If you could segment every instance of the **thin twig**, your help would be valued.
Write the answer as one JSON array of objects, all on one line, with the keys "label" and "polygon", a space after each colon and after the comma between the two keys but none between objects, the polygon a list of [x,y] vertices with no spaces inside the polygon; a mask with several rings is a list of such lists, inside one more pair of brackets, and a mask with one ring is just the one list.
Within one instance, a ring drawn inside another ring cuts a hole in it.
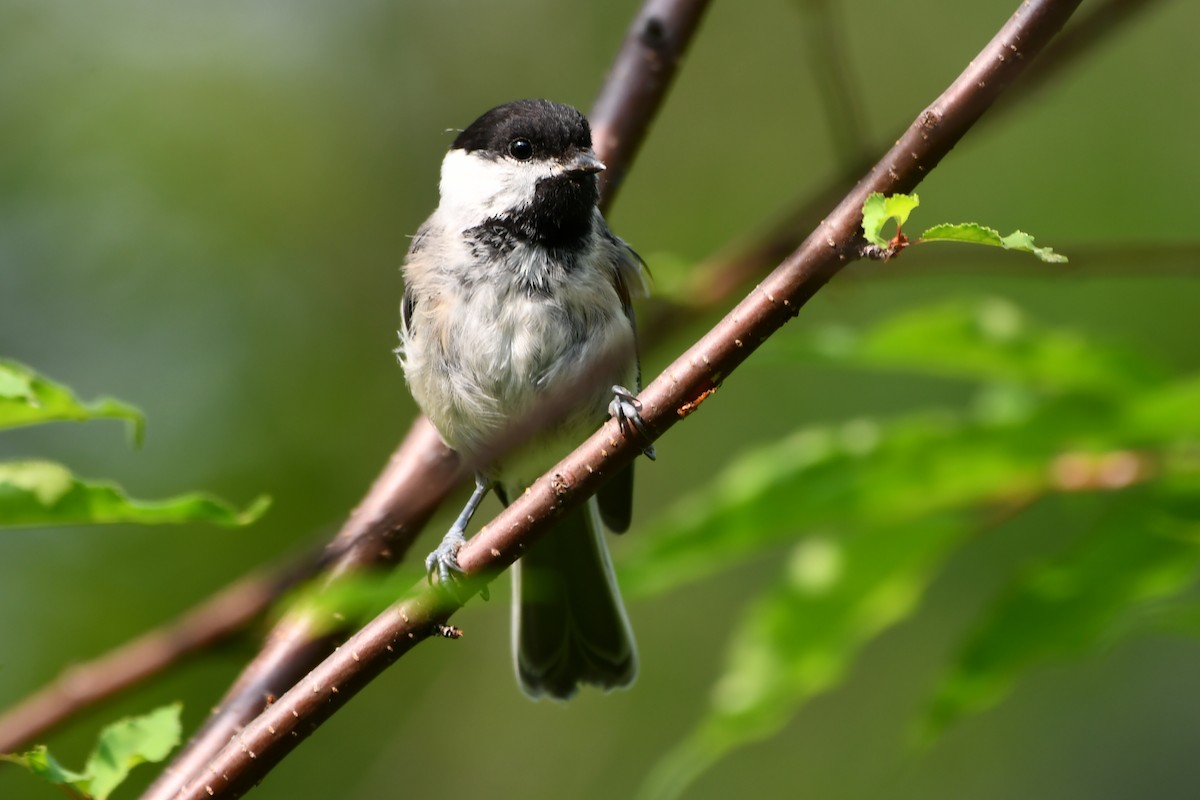
[{"label": "thin twig", "polygon": [[[721,322],[656,378],[641,395],[643,419],[653,440],[693,411],[745,358],[782,325],[842,267],[859,256],[861,207],[867,193],[910,191],[930,172],[1059,30],[1082,0],[1027,0],[951,86],[921,114],[891,150],[849,194],[807,240]],[[411,597],[397,603],[351,637],[339,649],[237,735],[205,769],[202,778],[186,786],[179,798],[238,797],[259,781],[297,745],[377,675],[418,642],[435,633],[462,601],[444,591],[417,585]],[[605,474],[634,460],[646,441],[624,436],[612,420],[534,484],[464,546],[458,557],[467,577],[464,597],[508,566],[540,537],[555,517],[596,491]]]},{"label": "thin twig", "polygon": [[845,4],[834,0],[802,0],[799,4],[806,13],[804,29],[806,41],[806,54],[824,109],[824,116],[841,168],[853,170],[850,174],[857,174],[863,170],[854,168],[873,152],[867,135],[861,99],[861,86],[855,78],[850,62],[851,54],[840,15],[845,12]]}]

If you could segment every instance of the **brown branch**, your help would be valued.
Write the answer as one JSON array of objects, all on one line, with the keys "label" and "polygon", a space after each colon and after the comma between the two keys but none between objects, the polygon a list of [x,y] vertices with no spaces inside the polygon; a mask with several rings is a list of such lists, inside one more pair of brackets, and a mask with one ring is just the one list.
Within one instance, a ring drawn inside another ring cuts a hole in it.
[{"label": "brown branch", "polygon": [[322,560],[306,554],[293,565],[248,575],[232,583],[175,619],[136,638],[95,659],[67,667],[51,682],[0,715],[0,752],[13,752],[30,744],[50,728],[76,713],[148,678],[190,655],[206,649],[245,629],[284,592],[310,577],[320,569]]},{"label": "brown branch", "polygon": [[997,112],[1007,112],[1015,99],[1024,100],[1038,92],[1089,53],[1094,51],[1095,45],[1120,31],[1128,30],[1130,21],[1137,15],[1150,10],[1153,6],[1161,4],[1161,0],[1106,0],[1096,4],[1063,32],[1022,82],[1021,90],[1003,98],[997,106]]},{"label": "brown branch", "polygon": [[[458,462],[427,421],[419,417],[365,497],[330,544],[329,568],[324,577],[328,584],[342,574],[398,561],[443,497],[461,480]],[[307,613],[285,615],[270,631],[259,654],[246,666],[204,724],[147,791],[144,797],[172,797],[192,773],[198,771],[249,720],[254,718],[274,698],[284,693],[337,645],[338,632],[330,632]]]},{"label": "brown branch", "polygon": [[647,0],[635,18],[589,115],[595,150],[608,167],[601,175],[601,210],[610,207],[662,102],[687,48],[708,5],[708,0]]},{"label": "brown branch", "polygon": [[[765,231],[716,255],[698,266],[683,299],[686,309],[676,309],[677,314],[696,308],[708,308],[729,298],[795,249],[822,212],[836,202],[853,179],[869,167],[869,163],[851,163],[826,186],[785,213]],[[1160,0],[1104,0],[1066,30],[1029,71],[1018,88],[1003,97],[989,118],[992,122],[1025,102],[1119,30],[1123,30],[1136,14],[1148,10]],[[673,323],[676,315],[668,314],[654,321],[656,328],[646,334],[652,340],[652,333]],[[873,275],[886,270],[873,270]]]},{"label": "brown branch", "polygon": [[[607,165],[608,182],[602,185],[602,205],[610,204],[668,88],[709,0],[647,0],[631,27],[590,116],[597,153]],[[463,470],[426,421],[419,419],[405,443],[398,449],[364,501],[347,522],[333,544],[345,552],[334,563],[329,578],[377,564],[399,560],[443,497],[463,478]],[[171,798],[247,721],[253,719],[273,698],[281,695],[334,648],[339,632],[314,635],[317,622],[305,615],[289,615],[273,629],[260,653],[245,669],[201,729],[145,793],[146,800]]]},{"label": "brown branch", "polygon": [[[1081,0],[1027,0],[951,86],[917,118],[900,140],[795,252],[721,322],[656,378],[641,395],[644,422],[655,439],[699,405],[723,380],[848,262],[857,258],[862,241],[859,232],[862,203],[868,193],[910,191],[930,172],[1058,31]],[[418,642],[436,633],[461,602],[445,592],[417,585],[412,596],[394,605],[358,632],[234,738],[207,767],[200,779],[186,786],[179,798],[238,797],[259,781],[297,745],[377,675]],[[606,474],[634,460],[645,442],[625,437],[612,420],[490,522],[458,553],[467,576],[464,597],[511,564],[545,532],[553,518],[596,491]]]}]

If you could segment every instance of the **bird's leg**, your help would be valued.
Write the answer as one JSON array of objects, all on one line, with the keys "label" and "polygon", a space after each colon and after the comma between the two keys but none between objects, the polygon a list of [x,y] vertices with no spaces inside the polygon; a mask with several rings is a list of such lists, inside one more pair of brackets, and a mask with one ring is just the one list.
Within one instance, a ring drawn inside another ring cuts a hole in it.
[{"label": "bird's leg", "polygon": [[425,566],[430,582],[436,571],[441,583],[449,583],[453,574],[461,574],[462,570],[457,562],[457,553],[466,541],[465,531],[478,506],[487,492],[493,488],[494,482],[477,473],[475,477],[475,489],[461,512],[439,545],[425,558]]},{"label": "bird's leg", "polygon": [[[618,422],[618,426],[628,435],[632,431],[640,433],[643,438],[649,440],[650,436],[640,413],[642,406],[640,402],[634,394],[622,386],[616,385],[611,388],[614,396],[609,406],[609,413]],[[650,460],[655,460],[656,454],[652,444],[648,444],[643,450],[643,454]]]}]

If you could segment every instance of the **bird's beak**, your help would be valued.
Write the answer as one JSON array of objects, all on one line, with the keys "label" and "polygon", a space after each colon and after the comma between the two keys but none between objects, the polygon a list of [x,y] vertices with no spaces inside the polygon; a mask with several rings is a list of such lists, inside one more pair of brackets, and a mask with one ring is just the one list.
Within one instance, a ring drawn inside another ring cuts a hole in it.
[{"label": "bird's beak", "polygon": [[599,173],[607,168],[595,155],[590,149],[577,152],[564,166],[564,171],[571,173],[583,173],[592,174]]}]

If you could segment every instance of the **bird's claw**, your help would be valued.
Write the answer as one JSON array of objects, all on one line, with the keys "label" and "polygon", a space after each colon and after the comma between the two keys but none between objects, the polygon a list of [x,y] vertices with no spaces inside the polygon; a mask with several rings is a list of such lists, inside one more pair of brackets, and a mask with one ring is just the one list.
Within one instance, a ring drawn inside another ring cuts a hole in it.
[{"label": "bird's claw", "polygon": [[466,539],[462,531],[453,527],[445,536],[441,542],[426,558],[424,563],[428,581],[432,584],[435,572],[441,584],[447,585],[464,572],[457,562],[457,553],[465,543]]},{"label": "bird's claw", "polygon": [[[651,437],[641,415],[642,404],[633,393],[624,387],[616,385],[612,387],[613,398],[609,406],[609,413],[617,422],[624,433],[635,431],[648,441]],[[648,444],[642,451],[649,460],[655,460],[656,454],[653,444]]]}]

